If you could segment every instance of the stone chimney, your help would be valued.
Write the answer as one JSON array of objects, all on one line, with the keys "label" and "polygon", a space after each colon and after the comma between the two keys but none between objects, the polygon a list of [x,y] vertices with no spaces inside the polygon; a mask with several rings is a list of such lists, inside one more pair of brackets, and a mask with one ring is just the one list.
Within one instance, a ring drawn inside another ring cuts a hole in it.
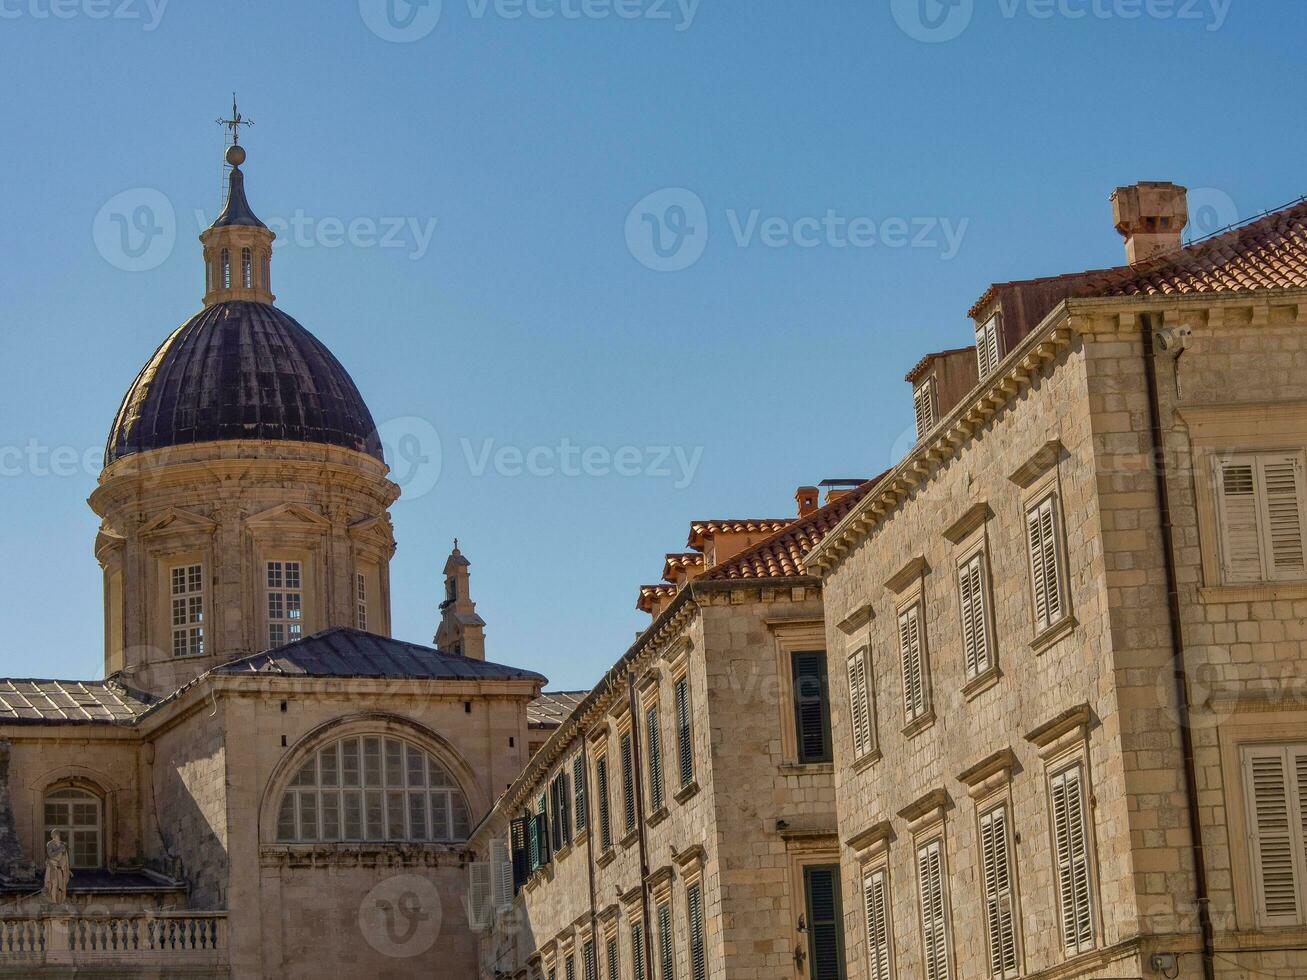
[{"label": "stone chimney", "polygon": [[1114,225],[1117,231],[1124,237],[1127,262],[1134,265],[1159,254],[1179,248],[1181,244],[1181,234],[1188,221],[1186,188],[1167,181],[1144,181],[1134,185],[1116,188],[1111,196]]},{"label": "stone chimney", "polygon": [[796,490],[795,498],[797,505],[797,514],[799,518],[804,518],[819,508],[819,489],[814,486],[801,486]]}]

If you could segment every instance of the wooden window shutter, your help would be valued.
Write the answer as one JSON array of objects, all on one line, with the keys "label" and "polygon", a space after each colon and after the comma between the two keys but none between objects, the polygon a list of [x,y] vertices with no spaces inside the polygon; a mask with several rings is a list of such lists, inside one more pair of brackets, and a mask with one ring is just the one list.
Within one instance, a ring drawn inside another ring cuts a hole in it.
[{"label": "wooden window shutter", "polygon": [[867,650],[864,648],[857,651],[848,661],[850,712],[855,759],[860,759],[874,750],[874,735],[872,728],[871,712],[868,679]]},{"label": "wooden window shutter", "polygon": [[664,804],[664,788],[660,729],[657,704],[647,708],[646,715],[647,747],[650,793],[650,810],[656,813]]},{"label": "wooden window shutter", "polygon": [[842,925],[839,904],[839,867],[834,865],[804,867],[804,875],[808,922],[810,967],[809,974],[812,980],[845,980],[845,974],[842,941]]},{"label": "wooden window shutter", "polygon": [[511,856],[509,842],[501,839],[491,841],[490,851],[492,882],[492,905],[496,910],[511,906],[514,895],[514,866]]},{"label": "wooden window shutter", "polygon": [[976,332],[976,346],[979,374],[981,381],[996,369],[1001,359],[998,325],[998,315],[994,314],[979,327]]},{"label": "wooden window shutter", "polygon": [[586,940],[583,946],[582,958],[583,968],[583,976],[584,980],[598,980],[597,971],[596,951],[593,940]]},{"label": "wooden window shutter", "polygon": [[805,651],[792,653],[792,678],[795,709],[798,762],[803,763],[827,762],[832,760],[826,657],[824,651]]},{"label": "wooden window shutter", "polygon": [[923,715],[929,710],[928,680],[925,674],[925,665],[922,640],[921,619],[921,604],[917,603],[901,612],[898,619],[899,641],[903,676],[905,713],[909,722]]},{"label": "wooden window shutter", "polygon": [[891,949],[892,937],[889,916],[889,894],[887,872],[883,869],[878,869],[863,876],[863,895],[867,934],[869,973],[870,980],[892,980],[892,968]]},{"label": "wooden window shutter", "polygon": [[1245,795],[1247,802],[1253,873],[1259,919],[1266,926],[1295,925],[1307,922],[1307,871],[1304,839],[1307,834],[1307,745],[1290,746],[1260,746],[1246,749],[1244,756]]},{"label": "wooden window shutter", "polygon": [[623,811],[624,821],[624,832],[628,833],[634,829],[636,824],[636,806],[633,761],[633,747],[632,736],[630,732],[625,732],[620,739],[620,758],[622,770]]},{"label": "wooden window shutter", "polygon": [[937,421],[936,414],[935,377],[928,377],[914,391],[914,411],[917,439],[921,438],[933,428]]},{"label": "wooden window shutter", "polygon": [[1050,787],[1054,841],[1056,855],[1059,906],[1064,948],[1069,953],[1078,953],[1094,948],[1093,913],[1082,764],[1077,763],[1052,776]]},{"label": "wooden window shutter", "polygon": [[645,957],[643,928],[641,923],[637,922],[631,924],[631,938],[633,969],[632,974],[634,980],[645,980],[645,970],[646,962]]},{"label": "wooden window shutter", "polygon": [[510,837],[512,850],[513,870],[513,887],[514,895],[521,888],[532,870],[531,850],[528,845],[529,817],[520,817],[512,820],[510,827]]},{"label": "wooden window shutter", "polygon": [[1303,501],[1304,482],[1302,454],[1267,454],[1230,456],[1217,461],[1217,488],[1222,574],[1226,582],[1295,580],[1307,577],[1307,544],[1304,540]]},{"label": "wooden window shutter", "polygon": [[1223,579],[1228,582],[1260,581],[1264,577],[1258,516],[1255,460],[1250,457],[1238,457],[1220,462],[1218,490]]},{"label": "wooden window shutter", "polygon": [[620,969],[618,945],[617,937],[613,936],[608,939],[606,945],[607,975],[606,980],[620,980]]},{"label": "wooden window shutter", "polygon": [[924,972],[925,980],[949,980],[950,972],[948,953],[948,932],[941,842],[937,839],[922,845],[917,852],[917,868],[922,927]]},{"label": "wooden window shutter", "polygon": [[661,980],[674,980],[674,956],[671,907],[669,903],[663,903],[658,906],[657,912],[660,971]]},{"label": "wooden window shutter", "polygon": [[990,649],[984,565],[984,552],[978,552],[958,568],[958,576],[965,675],[968,680],[975,678],[989,669],[992,664]]},{"label": "wooden window shutter", "polygon": [[1050,495],[1029,510],[1026,516],[1035,624],[1038,633],[1062,618],[1065,608],[1059,562],[1060,558],[1056,534],[1057,520],[1055,496]]},{"label": "wooden window shutter", "polygon": [[588,824],[588,804],[586,790],[586,780],[585,757],[584,752],[578,752],[573,760],[572,775],[575,817],[575,828],[578,833],[586,828]]},{"label": "wooden window shutter", "polygon": [[1016,943],[1016,912],[1014,908],[1006,803],[983,813],[980,819],[981,874],[984,897],[991,976],[1001,978],[1016,977],[1018,969]]},{"label": "wooden window shutter", "polygon": [[469,895],[468,904],[470,916],[478,928],[489,923],[491,910],[493,882],[491,876],[491,867],[487,862],[474,861],[469,864]]},{"label": "wooden window shutter", "polygon": [[689,930],[691,980],[706,980],[707,970],[702,899],[702,885],[696,881],[687,888],[687,910]]},{"label": "wooden window shutter", "polygon": [[611,825],[610,796],[608,774],[608,761],[606,756],[602,756],[596,760],[596,788],[600,826],[601,849],[607,852],[613,845]]},{"label": "wooden window shutter", "polygon": [[677,737],[678,765],[681,789],[687,787],[694,779],[691,718],[689,699],[689,684],[688,677],[682,677],[675,682],[674,694]]}]

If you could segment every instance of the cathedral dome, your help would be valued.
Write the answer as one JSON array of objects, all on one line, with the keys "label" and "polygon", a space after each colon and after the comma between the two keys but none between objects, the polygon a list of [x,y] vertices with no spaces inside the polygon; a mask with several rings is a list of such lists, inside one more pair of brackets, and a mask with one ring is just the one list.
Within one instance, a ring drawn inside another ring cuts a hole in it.
[{"label": "cathedral dome", "polygon": [[109,436],[105,458],[106,466],[134,453],[216,440],[278,440],[325,444],[363,452],[384,462],[381,444],[370,412],[350,376],[328,349],[298,322],[269,303],[241,300],[215,301],[179,327],[150,358],[125,395]]}]

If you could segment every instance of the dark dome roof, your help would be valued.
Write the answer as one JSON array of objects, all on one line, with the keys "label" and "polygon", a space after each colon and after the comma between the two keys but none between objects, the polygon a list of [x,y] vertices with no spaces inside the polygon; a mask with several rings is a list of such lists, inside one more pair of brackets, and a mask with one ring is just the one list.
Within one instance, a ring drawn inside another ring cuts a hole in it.
[{"label": "dark dome roof", "polygon": [[129,455],[156,449],[216,440],[263,439],[327,444],[359,451],[383,461],[383,452],[372,416],[350,376],[328,349],[293,318],[269,304],[231,300],[211,305],[180,326],[159,348],[130,387],[117,414],[106,446],[106,466]]}]

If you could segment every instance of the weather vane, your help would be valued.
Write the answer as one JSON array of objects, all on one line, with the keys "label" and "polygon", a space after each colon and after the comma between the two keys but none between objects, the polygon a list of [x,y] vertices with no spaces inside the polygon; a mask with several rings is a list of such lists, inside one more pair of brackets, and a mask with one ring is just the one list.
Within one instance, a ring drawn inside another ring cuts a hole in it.
[{"label": "weather vane", "polygon": [[254,121],[244,118],[237,109],[236,93],[233,92],[232,118],[227,119],[219,118],[216,123],[227,128],[231,134],[233,145],[239,145],[240,126],[253,126]]}]

